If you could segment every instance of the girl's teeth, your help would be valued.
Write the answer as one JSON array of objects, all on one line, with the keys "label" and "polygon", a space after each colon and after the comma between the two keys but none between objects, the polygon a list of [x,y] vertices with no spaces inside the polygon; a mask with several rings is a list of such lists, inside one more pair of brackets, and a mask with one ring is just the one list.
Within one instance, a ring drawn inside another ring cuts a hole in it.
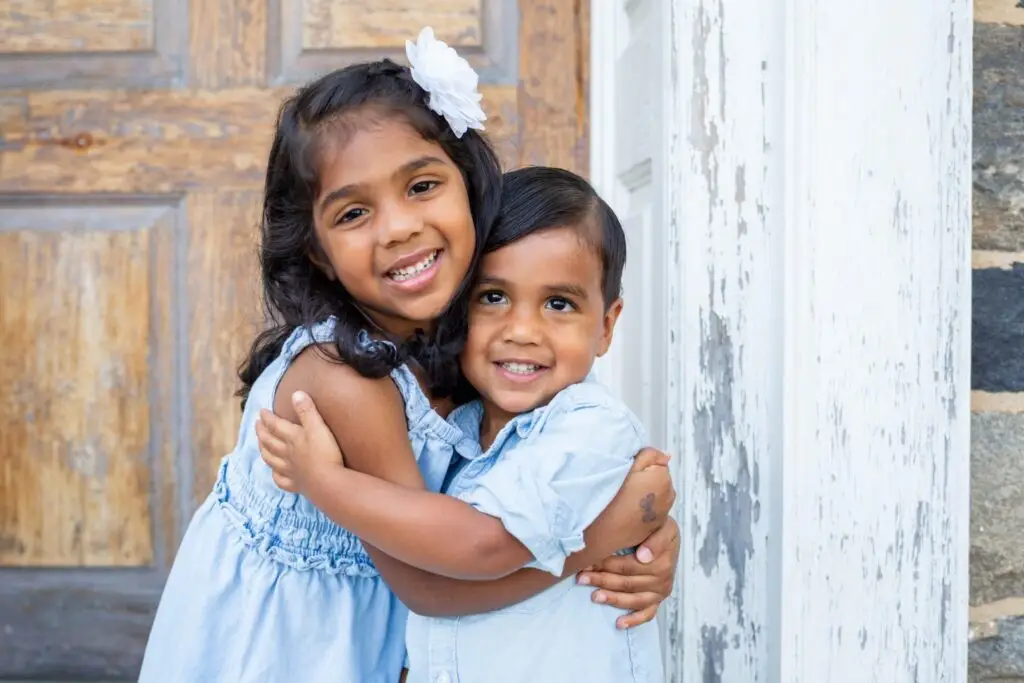
[{"label": "girl's teeth", "polygon": [[501,365],[505,370],[514,374],[532,374],[536,372],[540,369],[540,365],[517,363],[502,363]]},{"label": "girl's teeth", "polygon": [[403,281],[411,278],[426,270],[435,262],[438,253],[436,250],[420,262],[411,266],[394,270],[389,272],[387,276],[396,281]]}]

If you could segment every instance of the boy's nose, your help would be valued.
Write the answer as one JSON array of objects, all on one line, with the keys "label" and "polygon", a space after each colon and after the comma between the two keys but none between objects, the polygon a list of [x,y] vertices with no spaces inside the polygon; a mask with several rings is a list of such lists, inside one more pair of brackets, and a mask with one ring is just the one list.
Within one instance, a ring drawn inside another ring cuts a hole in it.
[{"label": "boy's nose", "polygon": [[504,340],[509,343],[520,345],[538,345],[542,340],[541,326],[535,315],[522,311],[513,311],[505,328]]}]

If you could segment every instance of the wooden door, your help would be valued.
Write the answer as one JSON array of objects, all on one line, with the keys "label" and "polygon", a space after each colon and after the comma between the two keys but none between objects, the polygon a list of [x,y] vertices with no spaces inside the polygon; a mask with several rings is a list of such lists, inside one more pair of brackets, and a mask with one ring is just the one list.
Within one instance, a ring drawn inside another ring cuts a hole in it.
[{"label": "wooden door", "polygon": [[191,513],[209,491],[218,459],[232,448],[238,429],[235,368],[258,326],[255,238],[264,162],[279,101],[295,84],[348,62],[384,55],[402,58],[404,41],[426,24],[468,56],[481,73],[489,131],[507,165],[549,163],[584,171],[587,165],[587,3],[576,0],[448,0],[431,3],[401,0],[9,0],[0,16],[0,418],[0,678],[134,677],[163,580]]}]

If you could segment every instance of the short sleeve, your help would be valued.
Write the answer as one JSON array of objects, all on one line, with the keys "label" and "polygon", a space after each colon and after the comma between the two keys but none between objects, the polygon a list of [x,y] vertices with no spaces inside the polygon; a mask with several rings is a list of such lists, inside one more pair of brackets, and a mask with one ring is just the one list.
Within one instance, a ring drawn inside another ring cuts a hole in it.
[{"label": "short sleeve", "polygon": [[550,413],[539,428],[503,455],[493,468],[478,480],[474,489],[460,497],[480,511],[500,519],[507,531],[527,547],[536,559],[530,566],[561,576],[567,556],[584,548],[583,533],[615,497],[632,466],[634,457],[643,446],[641,430],[629,410],[611,400],[576,404]]}]

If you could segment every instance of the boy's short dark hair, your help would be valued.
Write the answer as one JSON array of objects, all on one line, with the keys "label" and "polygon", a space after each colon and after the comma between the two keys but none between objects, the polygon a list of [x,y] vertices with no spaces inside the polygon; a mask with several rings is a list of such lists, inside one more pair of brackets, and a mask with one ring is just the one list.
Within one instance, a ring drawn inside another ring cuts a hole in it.
[{"label": "boy's short dark hair", "polygon": [[504,174],[501,206],[498,218],[490,232],[484,248],[485,253],[492,252],[534,233],[555,228],[571,228],[577,230],[583,240],[595,250],[602,262],[602,292],[606,308],[621,296],[621,285],[627,250],[625,234],[621,224],[614,212],[586,180],[571,171],[550,167],[535,166],[518,169]]}]

